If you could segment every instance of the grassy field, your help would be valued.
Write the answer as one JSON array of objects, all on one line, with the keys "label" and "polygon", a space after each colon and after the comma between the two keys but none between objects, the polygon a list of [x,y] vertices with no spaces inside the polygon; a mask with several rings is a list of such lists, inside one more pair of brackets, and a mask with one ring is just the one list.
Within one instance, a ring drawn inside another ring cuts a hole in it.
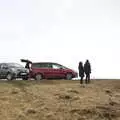
[{"label": "grassy field", "polygon": [[80,86],[79,81],[51,80],[44,80],[42,81],[1,81],[0,84],[0,120],[120,120],[120,80],[94,80],[88,85],[81,85]]}]

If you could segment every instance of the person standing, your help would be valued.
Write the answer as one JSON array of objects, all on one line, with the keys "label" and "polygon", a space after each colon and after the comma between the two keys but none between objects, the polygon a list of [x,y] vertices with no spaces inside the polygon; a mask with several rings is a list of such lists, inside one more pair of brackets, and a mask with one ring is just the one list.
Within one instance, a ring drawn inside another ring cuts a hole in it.
[{"label": "person standing", "polygon": [[83,64],[82,62],[79,62],[78,71],[79,69],[79,76],[81,79],[80,80],[80,84],[83,84],[84,73],[84,69]]},{"label": "person standing", "polygon": [[85,64],[84,65],[84,70],[86,77],[86,84],[89,83],[90,83],[90,78],[91,70],[91,66],[89,60],[86,60]]}]

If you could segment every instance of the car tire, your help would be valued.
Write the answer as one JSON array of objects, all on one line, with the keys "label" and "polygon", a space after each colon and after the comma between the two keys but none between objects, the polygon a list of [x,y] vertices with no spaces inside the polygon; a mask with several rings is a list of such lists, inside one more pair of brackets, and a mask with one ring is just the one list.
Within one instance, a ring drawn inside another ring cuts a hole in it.
[{"label": "car tire", "polygon": [[72,74],[71,73],[67,73],[66,75],[66,79],[69,80],[73,79],[72,78]]},{"label": "car tire", "polygon": [[43,79],[43,78],[42,74],[37,74],[35,77],[35,79],[39,81]]},{"label": "car tire", "polygon": [[13,75],[10,73],[8,73],[6,77],[8,81],[12,80],[13,79]]}]

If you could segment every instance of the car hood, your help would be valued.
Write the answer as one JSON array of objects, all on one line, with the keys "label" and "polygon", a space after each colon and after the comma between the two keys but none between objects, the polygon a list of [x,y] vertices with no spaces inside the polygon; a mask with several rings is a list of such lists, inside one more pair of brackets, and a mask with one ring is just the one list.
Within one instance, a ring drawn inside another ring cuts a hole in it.
[{"label": "car hood", "polygon": [[11,68],[17,70],[15,71],[23,72],[27,72],[27,69],[23,67],[13,67]]}]

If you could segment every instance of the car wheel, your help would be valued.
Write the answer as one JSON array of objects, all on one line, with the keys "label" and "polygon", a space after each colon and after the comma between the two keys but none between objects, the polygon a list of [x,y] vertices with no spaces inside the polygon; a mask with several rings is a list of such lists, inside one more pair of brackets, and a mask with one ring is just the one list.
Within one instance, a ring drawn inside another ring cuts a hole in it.
[{"label": "car wheel", "polygon": [[43,79],[42,74],[37,74],[35,77],[36,80],[42,80]]},{"label": "car wheel", "polygon": [[66,76],[67,81],[68,80],[71,80],[72,78],[72,74],[70,73],[69,72]]},{"label": "car wheel", "polygon": [[13,75],[10,73],[8,73],[6,78],[8,79],[6,80],[12,80],[13,79]]}]

